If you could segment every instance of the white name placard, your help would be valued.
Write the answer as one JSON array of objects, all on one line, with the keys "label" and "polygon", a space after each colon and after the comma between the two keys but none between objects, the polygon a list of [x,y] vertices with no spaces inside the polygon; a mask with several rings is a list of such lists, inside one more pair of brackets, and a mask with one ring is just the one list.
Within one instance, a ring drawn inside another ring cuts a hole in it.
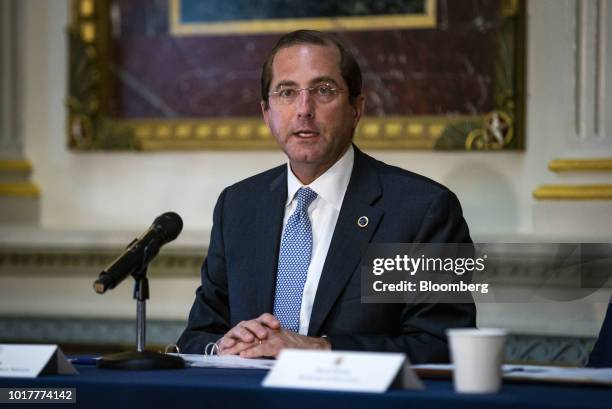
[{"label": "white name placard", "polygon": [[60,348],[56,345],[29,345],[7,344],[0,344],[0,377],[36,378],[40,373],[51,374],[78,374],[78,372],[67,360]]},{"label": "white name placard", "polygon": [[[270,387],[310,389],[383,393],[387,390],[398,374],[406,358],[404,354],[396,353],[379,353],[344,351],[314,351],[308,350],[286,349],[281,352],[275,365],[263,381],[263,386]],[[402,387],[420,389],[422,385],[416,376],[408,378],[413,380],[410,385],[405,383]]]}]

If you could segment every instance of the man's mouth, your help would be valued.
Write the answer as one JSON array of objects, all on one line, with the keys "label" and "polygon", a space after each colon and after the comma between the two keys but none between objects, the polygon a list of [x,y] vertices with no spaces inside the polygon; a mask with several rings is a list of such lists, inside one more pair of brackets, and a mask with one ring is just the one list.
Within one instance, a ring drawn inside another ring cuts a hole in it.
[{"label": "man's mouth", "polygon": [[291,133],[294,135],[303,138],[309,138],[314,137],[320,135],[317,131],[309,129],[299,129]]}]

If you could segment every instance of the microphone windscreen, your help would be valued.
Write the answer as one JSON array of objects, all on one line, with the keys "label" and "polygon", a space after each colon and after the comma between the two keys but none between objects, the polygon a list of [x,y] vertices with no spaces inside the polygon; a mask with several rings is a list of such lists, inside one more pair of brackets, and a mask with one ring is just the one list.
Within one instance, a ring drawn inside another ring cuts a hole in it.
[{"label": "microphone windscreen", "polygon": [[183,226],[183,222],[181,218],[177,213],[171,212],[166,212],[156,218],[153,224],[155,229],[161,232],[164,237],[164,242],[166,243],[176,239],[182,230]]}]

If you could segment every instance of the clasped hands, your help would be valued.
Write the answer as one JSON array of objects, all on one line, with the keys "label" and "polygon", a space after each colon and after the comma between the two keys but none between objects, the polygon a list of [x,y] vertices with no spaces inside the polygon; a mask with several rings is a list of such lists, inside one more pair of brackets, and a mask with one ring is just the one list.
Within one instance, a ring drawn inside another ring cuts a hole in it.
[{"label": "clasped hands", "polygon": [[285,348],[331,350],[331,344],[325,338],[311,337],[305,336],[282,328],[278,319],[273,314],[265,313],[255,319],[241,322],[226,333],[218,342],[219,350],[219,355],[238,355],[244,358],[275,357]]}]

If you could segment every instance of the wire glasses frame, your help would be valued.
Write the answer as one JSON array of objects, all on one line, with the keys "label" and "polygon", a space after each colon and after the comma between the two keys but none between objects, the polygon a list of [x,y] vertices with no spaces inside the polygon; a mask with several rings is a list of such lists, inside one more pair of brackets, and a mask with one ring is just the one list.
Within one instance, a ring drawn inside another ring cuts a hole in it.
[{"label": "wire glasses frame", "polygon": [[310,87],[303,88],[291,87],[284,87],[279,90],[268,93],[270,94],[268,95],[282,104],[287,105],[293,104],[295,102],[302,91],[307,91],[312,98],[319,103],[328,103],[334,100],[338,94],[344,92],[344,89],[332,85],[327,83],[323,83]]}]

